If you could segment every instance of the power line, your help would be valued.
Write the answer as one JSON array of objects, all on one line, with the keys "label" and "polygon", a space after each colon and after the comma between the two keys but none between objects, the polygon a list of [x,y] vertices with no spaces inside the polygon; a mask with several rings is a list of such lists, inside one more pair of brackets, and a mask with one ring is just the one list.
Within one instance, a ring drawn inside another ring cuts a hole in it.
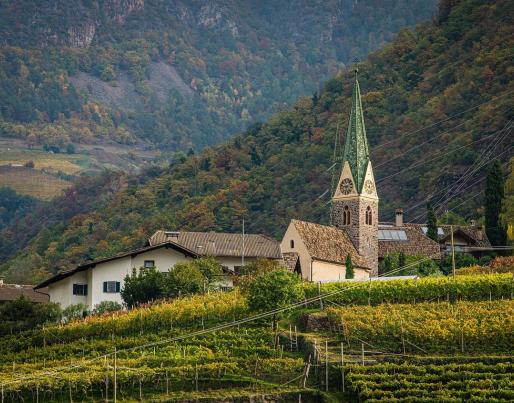
[{"label": "power line", "polygon": [[[118,350],[114,353],[108,353],[83,361],[79,364],[71,365],[67,367],[61,367],[43,373],[47,376],[56,376],[61,372],[65,370],[70,370],[87,367],[87,365],[97,361],[120,353],[134,351],[145,348],[157,346],[196,337],[252,322],[272,316],[277,314],[283,312],[316,302],[322,299],[331,297],[357,287],[358,283],[355,283],[353,287],[348,287],[341,290],[337,290],[299,301],[282,308],[278,308],[259,314],[251,316],[232,322],[228,322],[209,328],[196,331],[166,339],[137,346]],[[438,257],[439,253],[424,258],[401,267],[382,274],[375,278],[383,278],[402,270],[415,266],[425,261]],[[14,379],[10,382],[3,383],[2,386],[14,384],[23,380],[28,380],[32,378],[30,377],[22,377]]]},{"label": "power line", "polygon": [[489,103],[513,93],[514,90],[510,90],[499,96],[491,98],[490,100],[474,106],[441,120],[429,125],[422,127],[411,132],[407,133],[389,141],[376,146],[374,149],[374,152],[379,149],[396,141],[402,138],[408,137],[412,135],[420,132],[432,127],[436,126],[441,123],[443,123],[453,118],[461,115],[465,113],[478,108]]}]

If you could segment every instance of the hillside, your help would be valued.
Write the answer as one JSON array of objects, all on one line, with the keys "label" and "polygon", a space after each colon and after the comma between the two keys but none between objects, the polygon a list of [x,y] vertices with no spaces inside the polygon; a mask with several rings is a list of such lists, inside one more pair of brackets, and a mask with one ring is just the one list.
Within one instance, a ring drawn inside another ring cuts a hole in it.
[{"label": "hillside", "polygon": [[20,139],[28,146],[48,145],[63,150],[69,143],[124,144],[186,151],[217,143],[253,122],[266,119],[271,113],[318,89],[321,83],[356,58],[361,58],[393,38],[400,29],[431,18],[435,10],[436,0],[355,1],[339,0],[335,2],[292,0],[286,2],[235,0],[160,1],[156,0],[48,1],[24,0],[0,2],[0,137]]},{"label": "hillside", "polygon": [[[74,321],[65,325],[53,325],[0,338],[0,382],[6,401],[28,401],[32,396],[43,401],[95,401],[113,399],[114,392],[121,401],[240,402],[265,401],[287,402],[382,401],[485,401],[508,402],[514,398],[512,354],[513,310],[511,275],[460,276],[455,280],[432,278],[407,281],[374,282],[371,289],[367,283],[338,283],[340,293],[328,296],[322,291],[325,310],[320,309],[316,284],[304,284],[305,291],[317,294],[314,298],[303,301],[306,305],[288,309],[279,315],[275,330],[270,327],[273,312],[255,312],[248,309],[246,296],[237,291],[190,296],[124,311]],[[330,302],[346,300],[346,290],[352,293],[353,304],[343,308]]]},{"label": "hillside", "polygon": [[[402,31],[393,42],[358,65],[368,135],[380,199],[380,220],[391,220],[394,208],[401,206],[405,209],[407,221],[423,219],[426,200],[430,197],[439,213],[447,209],[463,215],[465,219],[480,218],[485,164],[495,157],[507,162],[512,154],[513,137],[509,125],[514,114],[513,92],[514,6],[511,1],[499,0],[485,4],[467,0],[461,2],[436,23]],[[323,90],[311,97],[303,97],[295,105],[272,116],[267,123],[253,125],[246,133],[236,136],[226,143],[189,157],[176,156],[168,168],[152,177],[141,176],[101,208],[76,216],[54,231],[48,249],[39,248],[36,254],[37,237],[25,252],[3,265],[3,270],[13,272],[36,257],[45,270],[65,269],[88,259],[104,256],[140,245],[157,229],[240,231],[242,218],[246,219],[247,231],[263,233],[280,238],[290,218],[328,222],[332,172],[339,172],[340,166],[333,167],[334,141],[337,127],[343,139],[354,72],[346,72],[327,82]]]}]

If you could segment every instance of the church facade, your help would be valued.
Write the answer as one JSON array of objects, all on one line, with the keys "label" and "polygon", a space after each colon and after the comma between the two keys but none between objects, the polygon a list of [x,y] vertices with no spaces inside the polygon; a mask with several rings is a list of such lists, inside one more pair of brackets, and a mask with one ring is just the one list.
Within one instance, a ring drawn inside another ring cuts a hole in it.
[{"label": "church facade", "polygon": [[291,221],[282,241],[281,248],[285,260],[290,268],[302,274],[303,278],[310,281],[337,281],[346,278],[345,262],[349,254],[354,268],[355,278],[367,278],[378,275],[378,215],[379,201],[369,154],[359,83],[356,76],[353,89],[351,110],[344,148],[342,169],[338,183],[332,198],[332,221],[333,225],[329,226],[295,220]]}]

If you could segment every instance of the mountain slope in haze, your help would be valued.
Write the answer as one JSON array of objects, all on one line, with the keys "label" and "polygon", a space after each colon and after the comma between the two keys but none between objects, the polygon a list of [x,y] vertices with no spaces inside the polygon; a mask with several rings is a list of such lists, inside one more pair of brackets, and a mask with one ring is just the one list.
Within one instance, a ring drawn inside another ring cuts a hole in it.
[{"label": "mountain slope in haze", "polygon": [[333,2],[296,0],[274,1],[224,0],[167,1],[153,0],[22,0],[0,2],[0,137],[22,139],[26,145],[36,147],[46,144],[62,151],[70,143],[111,143],[156,145],[171,150],[196,150],[219,142],[252,122],[262,120],[278,109],[291,104],[301,95],[310,94],[325,80],[356,58],[361,58],[393,38],[400,29],[431,18],[435,10],[436,0],[406,0],[372,1],[338,0]]},{"label": "mountain slope in haze", "polygon": [[[510,125],[514,116],[514,3],[506,0],[488,1],[463,0],[442,2],[440,18],[436,23],[421,25],[414,30],[403,30],[393,42],[358,65],[366,124],[380,201],[380,220],[392,219],[395,207],[404,207],[407,221],[423,218],[426,201],[431,199],[439,213],[451,209],[468,219],[481,217],[483,180],[485,164],[495,157],[508,162],[514,143]],[[326,83],[323,90],[311,97],[300,98],[294,107],[277,112],[263,125],[257,124],[226,143],[189,157],[177,157],[166,171],[151,180],[134,179],[125,191],[119,192],[102,208],[73,218],[55,234],[46,250],[35,250],[40,235],[15,258],[1,266],[8,276],[37,256],[43,269],[53,271],[70,267],[85,260],[107,255],[142,244],[155,229],[239,231],[244,217],[247,231],[264,233],[280,239],[291,217],[325,223],[329,222],[331,181],[339,175],[340,165],[333,166],[334,144],[343,144],[349,111],[354,72],[348,71]],[[334,153],[340,157],[341,147]]]}]

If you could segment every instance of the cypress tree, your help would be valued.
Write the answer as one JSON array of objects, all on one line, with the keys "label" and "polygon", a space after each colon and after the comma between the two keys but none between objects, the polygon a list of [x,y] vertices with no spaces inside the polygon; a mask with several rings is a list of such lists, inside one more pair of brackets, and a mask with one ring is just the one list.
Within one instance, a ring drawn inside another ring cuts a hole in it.
[{"label": "cypress tree", "polygon": [[399,268],[403,268],[406,264],[406,258],[404,253],[403,251],[399,253],[398,260],[398,266]]},{"label": "cypress tree", "polygon": [[487,171],[485,197],[485,225],[486,233],[492,245],[505,245],[506,241],[506,230],[500,219],[500,215],[502,208],[502,204],[504,196],[504,189],[505,183],[501,164],[500,164],[499,160],[494,160],[490,165]]},{"label": "cypress tree", "polygon": [[346,273],[345,278],[348,279],[353,279],[354,277],[354,270],[353,265],[350,254],[348,254],[346,258]]},{"label": "cypress tree", "polygon": [[428,227],[426,235],[431,239],[437,242],[438,240],[437,218],[433,208],[431,204],[429,202],[427,205],[427,227]]}]

